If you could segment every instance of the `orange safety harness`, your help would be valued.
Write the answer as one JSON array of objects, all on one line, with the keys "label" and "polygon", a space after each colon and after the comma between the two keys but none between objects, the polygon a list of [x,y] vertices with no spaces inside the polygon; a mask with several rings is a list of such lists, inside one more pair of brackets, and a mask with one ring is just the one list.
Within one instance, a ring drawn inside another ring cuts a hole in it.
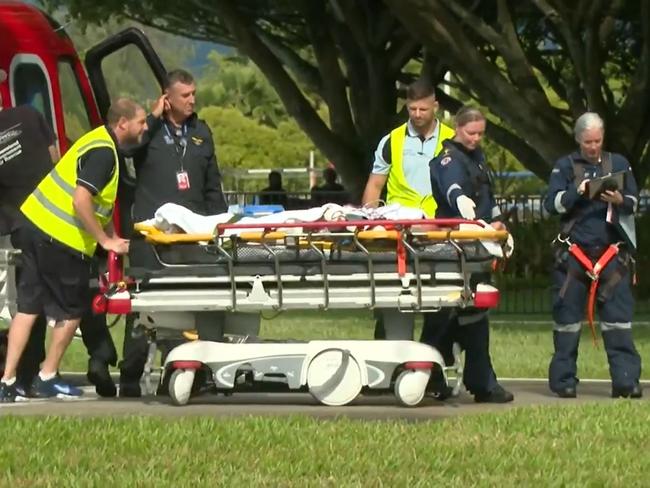
[{"label": "orange safety harness", "polygon": [[568,251],[582,266],[585,270],[586,275],[591,279],[587,305],[587,319],[592,335],[593,342],[596,347],[597,340],[594,322],[594,311],[598,288],[600,281],[600,273],[619,252],[619,247],[620,243],[611,244],[594,263],[577,244],[570,242],[568,238],[558,240],[568,245]]}]

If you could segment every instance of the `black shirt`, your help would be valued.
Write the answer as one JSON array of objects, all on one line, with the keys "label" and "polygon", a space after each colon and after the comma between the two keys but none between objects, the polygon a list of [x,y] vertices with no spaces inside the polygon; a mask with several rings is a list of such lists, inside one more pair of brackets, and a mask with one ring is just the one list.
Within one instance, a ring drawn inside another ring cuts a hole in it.
[{"label": "black shirt", "polygon": [[100,148],[91,149],[80,158],[77,163],[77,185],[82,186],[88,190],[93,195],[97,195],[110,181],[115,170],[116,164],[115,158],[113,150],[107,147],[98,147]]},{"label": "black shirt", "polygon": [[275,189],[271,187],[268,187],[261,190],[259,194],[259,203],[262,205],[280,205],[287,210],[288,202],[288,197],[286,192],[283,188]]},{"label": "black shirt", "polygon": [[[200,214],[207,215],[225,212],[227,207],[221,186],[221,178],[217,162],[211,131],[207,125],[193,114],[185,123],[178,134],[170,123],[162,119],[157,119],[151,115],[147,118],[148,129],[141,144],[128,150],[127,156],[132,156],[136,173],[136,182],[133,212],[134,221],[139,221],[152,218],[156,210],[165,203],[176,203]],[[185,172],[189,181],[189,189],[178,189],[178,172]]]},{"label": "black shirt", "polygon": [[[85,188],[94,196],[98,194],[110,181],[116,168],[115,154],[111,148],[107,147],[100,147],[91,149],[78,159],[77,164],[77,179],[76,184]],[[36,226],[28,222],[27,228],[32,232],[34,232],[42,238],[49,241],[52,239],[44,233]],[[107,127],[106,128],[117,147],[117,142],[111,129]],[[71,249],[66,244],[57,243],[65,250],[70,251]],[[79,256],[79,251],[72,251],[75,256]],[[99,246],[98,247],[98,252],[102,252]],[[121,156],[118,150],[118,158]]]},{"label": "black shirt", "polygon": [[316,186],[311,189],[311,194],[312,204],[316,206],[321,206],[328,202],[344,205],[348,203],[348,196],[346,190],[341,184],[335,182],[331,184],[326,183],[321,186]]},{"label": "black shirt", "polygon": [[53,166],[48,147],[54,145],[55,140],[54,135],[41,114],[30,106],[25,105],[0,111],[0,235],[9,233],[23,221],[19,208],[23,202],[49,172]]}]

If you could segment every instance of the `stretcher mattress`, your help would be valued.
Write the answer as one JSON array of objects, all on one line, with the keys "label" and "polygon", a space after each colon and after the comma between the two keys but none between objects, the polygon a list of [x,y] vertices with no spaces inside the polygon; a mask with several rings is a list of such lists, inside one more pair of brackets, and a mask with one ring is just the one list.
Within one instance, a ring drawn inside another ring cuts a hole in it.
[{"label": "stretcher mattress", "polygon": [[[374,265],[376,272],[396,272],[397,250],[382,249],[370,251],[369,254],[342,248],[316,250],[312,249],[288,248],[283,245],[272,245],[265,247],[259,245],[239,246],[232,250],[231,256],[226,256],[219,250],[219,246],[207,244],[187,244],[151,245],[160,265],[159,269],[147,269],[132,265],[128,270],[128,274],[137,279],[159,276],[226,276],[230,273],[229,266],[232,262],[233,271],[237,276],[256,275],[276,275],[278,264],[282,274],[306,276],[322,273],[323,260],[332,275],[343,275],[367,272],[369,260]],[[415,248],[422,267],[421,272],[430,272],[456,269],[460,260],[459,251],[455,246],[449,243],[437,243]],[[465,256],[467,263],[473,271],[488,269],[495,257],[477,241],[459,245]],[[406,271],[415,272],[415,253],[406,253]]]}]

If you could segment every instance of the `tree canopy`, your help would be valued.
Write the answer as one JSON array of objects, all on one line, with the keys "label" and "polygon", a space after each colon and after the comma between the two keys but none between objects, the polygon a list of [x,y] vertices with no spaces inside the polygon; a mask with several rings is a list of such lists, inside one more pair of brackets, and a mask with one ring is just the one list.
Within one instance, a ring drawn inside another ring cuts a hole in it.
[{"label": "tree canopy", "polygon": [[[572,120],[587,109],[599,112],[607,123],[607,147],[628,156],[639,179],[644,182],[650,168],[650,1],[601,0],[566,2],[559,0],[461,0],[455,1],[427,0],[244,0],[143,2],[134,0],[108,0],[99,4],[88,0],[51,0],[53,5],[66,7],[71,16],[90,22],[101,22],[113,14],[181,36],[232,45],[251,59],[268,78],[286,109],[317,146],[335,165],[352,191],[359,193],[369,170],[373,150],[381,136],[401,120],[400,88],[416,77],[425,76],[444,89],[438,94],[444,108],[453,112],[461,103],[472,101],[490,110],[489,136],[540,177],[546,178],[555,159],[575,146],[571,133]],[[317,94],[329,108],[326,121],[311,101],[309,94]]]}]

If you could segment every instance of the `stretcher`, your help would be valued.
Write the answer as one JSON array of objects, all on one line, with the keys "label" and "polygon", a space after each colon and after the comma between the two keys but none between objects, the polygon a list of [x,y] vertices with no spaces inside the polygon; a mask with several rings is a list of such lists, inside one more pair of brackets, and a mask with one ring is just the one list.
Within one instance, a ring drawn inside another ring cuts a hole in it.
[{"label": "stretcher", "polygon": [[[111,313],[138,312],[142,325],[154,329],[193,330],[192,311],[254,312],[295,310],[368,309],[396,309],[405,313],[436,311],[446,307],[495,308],[499,299],[499,291],[488,283],[496,259],[501,258],[508,233],[481,223],[459,219],[365,220],[264,224],[219,224],[212,234],[164,233],[151,226],[136,224],[136,228],[150,244],[159,265],[158,269],[126,268],[128,279],[109,284],[101,298],[101,306]],[[306,390],[325,405],[343,405],[353,400],[363,390],[392,390],[403,405],[417,405],[426,392],[441,386],[431,379],[434,372],[441,373],[446,387],[448,366],[435,348],[410,341],[314,341],[302,343],[214,342],[200,340],[178,346],[166,358],[162,380],[175,404],[185,404],[198,386],[221,392],[272,385],[295,391]]]}]

